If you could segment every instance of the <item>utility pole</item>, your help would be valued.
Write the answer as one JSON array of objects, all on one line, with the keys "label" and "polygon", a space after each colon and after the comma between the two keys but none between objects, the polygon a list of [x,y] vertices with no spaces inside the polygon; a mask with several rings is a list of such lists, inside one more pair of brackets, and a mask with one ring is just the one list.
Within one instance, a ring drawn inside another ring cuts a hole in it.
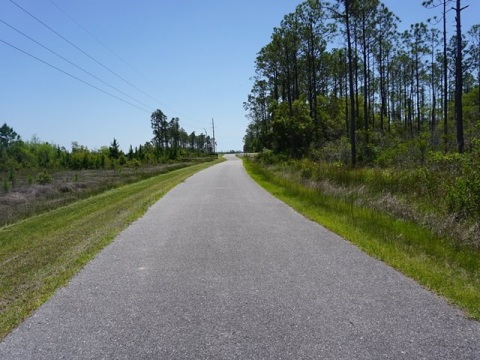
[{"label": "utility pole", "polygon": [[212,137],[213,145],[213,152],[215,155],[216,151],[216,147],[215,136],[215,131],[214,120],[212,117],[212,123],[213,139]]}]

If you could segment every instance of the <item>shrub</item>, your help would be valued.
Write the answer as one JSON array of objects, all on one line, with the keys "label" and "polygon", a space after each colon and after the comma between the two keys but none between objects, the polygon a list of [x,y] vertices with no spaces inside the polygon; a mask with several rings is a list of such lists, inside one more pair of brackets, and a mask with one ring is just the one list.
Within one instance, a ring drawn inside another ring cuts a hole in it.
[{"label": "shrub", "polygon": [[45,171],[44,171],[36,175],[36,182],[41,185],[43,185],[50,184],[53,180],[53,178]]},{"label": "shrub", "polygon": [[276,157],[273,151],[269,149],[265,148],[257,154],[256,159],[266,164],[272,164],[276,162]]},{"label": "shrub", "polygon": [[457,178],[453,185],[451,185],[447,194],[447,203],[449,210],[461,218],[480,218],[480,174],[475,170],[469,171],[469,173]]},{"label": "shrub", "polygon": [[375,163],[381,167],[391,167],[408,169],[417,166],[421,166],[425,164],[428,152],[428,142],[425,134],[420,134],[419,136],[413,139],[395,144],[384,150],[379,154],[375,161]]},{"label": "shrub", "polygon": [[314,161],[325,161],[329,163],[336,163],[349,164],[351,161],[351,147],[348,139],[344,137],[343,138],[333,141],[325,143],[323,146],[317,149],[312,149],[310,152],[310,158]]},{"label": "shrub", "polygon": [[305,179],[311,179],[314,175],[316,171],[315,166],[315,164],[310,161],[306,159],[305,159],[298,162],[298,165],[301,177]]},{"label": "shrub", "polygon": [[133,160],[129,160],[126,165],[127,167],[137,169],[141,167],[141,163],[140,161],[136,159],[131,159]]}]

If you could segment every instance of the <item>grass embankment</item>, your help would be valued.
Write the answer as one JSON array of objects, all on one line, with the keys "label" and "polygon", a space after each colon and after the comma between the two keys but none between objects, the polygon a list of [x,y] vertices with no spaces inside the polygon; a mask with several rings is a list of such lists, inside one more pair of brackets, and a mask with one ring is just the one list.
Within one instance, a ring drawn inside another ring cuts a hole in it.
[{"label": "grass embankment", "polygon": [[176,185],[182,182],[191,175],[220,161],[221,160],[180,169],[108,191],[96,196],[57,209],[0,229],[0,339],[3,337],[51,296],[55,290],[63,285],[104,247],[113,240],[118,233],[143,214],[155,202]]},{"label": "grass embankment", "polygon": [[[48,173],[44,170],[39,170],[36,176],[33,169],[20,171],[15,174],[15,186],[10,185],[8,189],[0,190],[0,227],[18,222],[20,220],[67,205],[76,201],[96,195],[108,190],[132,183],[175,170],[196,164],[211,161],[211,158],[193,158],[174,163],[165,163],[135,167],[119,167],[112,169],[80,170],[76,171],[68,170],[52,170]],[[0,181],[7,175],[0,173]],[[40,183],[36,180],[40,177],[45,181]]]},{"label": "grass embankment", "polygon": [[410,221],[401,220],[365,207],[358,206],[352,201],[326,194],[314,188],[310,188],[278,175],[259,164],[245,159],[244,165],[251,177],[269,192],[301,213],[355,244],[365,252],[381,260],[435,292],[445,297],[452,303],[463,309],[473,319],[480,320],[480,254],[478,250],[437,235],[432,231]]}]

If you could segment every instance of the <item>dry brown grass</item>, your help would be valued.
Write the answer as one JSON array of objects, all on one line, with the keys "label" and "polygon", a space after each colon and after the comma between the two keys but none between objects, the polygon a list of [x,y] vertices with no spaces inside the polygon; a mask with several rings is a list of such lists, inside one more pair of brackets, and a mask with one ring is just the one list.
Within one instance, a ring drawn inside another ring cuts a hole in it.
[{"label": "dry brown grass", "polygon": [[[43,185],[33,183],[36,174],[31,172],[16,173],[15,186],[10,186],[7,192],[3,187],[0,191],[0,227],[14,223],[18,221],[71,203],[119,186],[131,183],[172,170],[191,165],[200,161],[195,161],[172,164],[162,164],[134,169],[130,168],[70,171],[58,171],[50,173],[53,182]],[[3,174],[3,179],[7,176]]]}]

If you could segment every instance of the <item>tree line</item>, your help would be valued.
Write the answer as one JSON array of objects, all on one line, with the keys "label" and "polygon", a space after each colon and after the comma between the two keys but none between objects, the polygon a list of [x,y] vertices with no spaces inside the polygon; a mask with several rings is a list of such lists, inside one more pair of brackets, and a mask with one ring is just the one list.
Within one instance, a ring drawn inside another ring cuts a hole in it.
[{"label": "tree line", "polygon": [[69,169],[73,170],[114,168],[121,166],[138,167],[144,165],[151,165],[184,158],[204,156],[213,153],[213,139],[203,133],[198,135],[193,132],[189,134],[181,127],[179,118],[173,118],[169,121],[164,113],[157,109],[151,116],[151,125],[153,133],[152,140],[135,147],[130,145],[127,152],[123,152],[116,137],[108,146],[103,146],[98,149],[91,150],[75,141],[72,142],[70,150],[55,144],[42,141],[35,136],[27,142],[11,127],[5,123],[0,128],[0,172],[13,174],[13,172],[29,169]]},{"label": "tree line", "polygon": [[[274,28],[270,43],[261,48],[256,59],[256,72],[252,89],[244,106],[250,120],[244,139],[244,151],[257,152],[266,149],[292,157],[315,156],[327,151],[342,155],[343,161],[353,164],[375,162],[384,150],[408,142],[422,142],[431,149],[438,151],[471,151],[478,140],[480,132],[480,24],[462,33],[461,16],[466,7],[461,0],[425,0],[422,5],[432,10],[432,18],[427,22],[412,24],[408,30],[400,32],[398,26],[400,19],[379,0],[337,0],[332,4],[322,0],[309,0],[302,3],[291,13],[285,16],[278,27]],[[448,39],[447,26],[451,15],[450,8],[455,16],[455,34]],[[438,25],[443,25],[443,30],[437,29]]]},{"label": "tree line", "polygon": [[168,118],[161,110],[157,109],[151,116],[151,124],[154,136],[152,143],[159,155],[173,159],[177,158],[179,154],[191,153],[210,154],[214,152],[214,139],[207,135],[202,133],[198,135],[194,131],[189,134],[179,125],[179,118],[175,117],[170,120]]}]

